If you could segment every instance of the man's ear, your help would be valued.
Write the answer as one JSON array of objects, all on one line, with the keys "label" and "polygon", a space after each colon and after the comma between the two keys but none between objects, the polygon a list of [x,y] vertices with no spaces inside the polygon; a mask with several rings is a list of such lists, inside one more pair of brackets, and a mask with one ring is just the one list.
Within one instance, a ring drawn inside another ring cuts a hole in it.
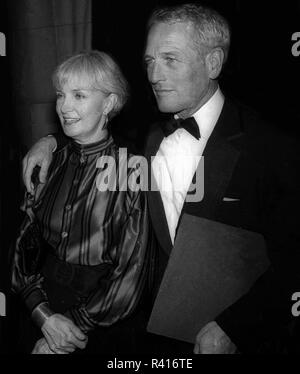
[{"label": "man's ear", "polygon": [[207,54],[206,59],[206,63],[208,67],[209,71],[209,78],[212,79],[217,79],[221,72],[224,60],[224,52],[221,48],[217,47],[215,48],[214,48]]},{"label": "man's ear", "polygon": [[116,94],[112,93],[106,98],[106,101],[105,106],[103,112],[107,113],[105,114],[107,115],[114,109],[118,101],[118,96]]}]

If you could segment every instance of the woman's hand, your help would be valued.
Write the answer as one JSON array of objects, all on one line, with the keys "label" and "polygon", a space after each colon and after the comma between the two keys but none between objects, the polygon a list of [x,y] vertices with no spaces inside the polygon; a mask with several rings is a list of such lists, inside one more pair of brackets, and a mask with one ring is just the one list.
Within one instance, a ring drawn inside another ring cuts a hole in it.
[{"label": "woman's hand", "polygon": [[32,354],[56,354],[54,353],[63,354],[68,354],[67,352],[61,351],[57,352],[53,352],[49,347],[47,342],[45,338],[43,337],[37,341],[31,353]]},{"label": "woman's hand", "polygon": [[55,354],[53,353],[55,352],[51,351],[45,338],[40,338],[36,343],[31,353],[32,354]]},{"label": "woman's hand", "polygon": [[41,329],[44,335],[49,347],[53,352],[58,353],[63,353],[61,352],[69,353],[73,352],[76,348],[83,349],[85,348],[88,340],[87,336],[74,324],[72,320],[60,314],[52,314],[44,323]]}]

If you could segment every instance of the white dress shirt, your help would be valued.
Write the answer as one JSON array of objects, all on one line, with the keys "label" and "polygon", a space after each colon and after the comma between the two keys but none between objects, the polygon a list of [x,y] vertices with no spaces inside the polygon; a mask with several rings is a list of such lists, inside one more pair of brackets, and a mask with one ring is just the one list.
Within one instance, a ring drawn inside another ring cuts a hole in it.
[{"label": "white dress shirt", "polygon": [[193,115],[199,127],[201,138],[198,140],[183,128],[178,129],[169,136],[164,138],[152,163],[153,173],[160,191],[171,238],[173,245],[178,222],[184,202],[195,172],[202,155],[207,142],[220,115],[224,102],[224,97],[219,87],[212,97]]}]

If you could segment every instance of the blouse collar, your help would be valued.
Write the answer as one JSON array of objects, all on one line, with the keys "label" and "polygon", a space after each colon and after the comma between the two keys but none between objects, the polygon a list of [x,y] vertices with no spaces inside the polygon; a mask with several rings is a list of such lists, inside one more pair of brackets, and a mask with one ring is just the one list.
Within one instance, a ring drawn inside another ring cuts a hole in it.
[{"label": "blouse collar", "polygon": [[92,143],[88,144],[80,144],[76,142],[73,139],[71,142],[71,146],[73,151],[78,154],[90,155],[95,154],[105,149],[113,143],[113,139],[111,135],[108,136],[108,137],[97,142]]}]

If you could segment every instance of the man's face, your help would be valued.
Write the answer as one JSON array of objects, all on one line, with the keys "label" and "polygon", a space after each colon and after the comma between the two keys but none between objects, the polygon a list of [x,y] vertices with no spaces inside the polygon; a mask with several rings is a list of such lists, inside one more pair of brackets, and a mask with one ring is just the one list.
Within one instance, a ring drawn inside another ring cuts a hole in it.
[{"label": "man's face", "polygon": [[203,54],[198,52],[200,47],[196,48],[194,36],[195,30],[191,23],[178,22],[173,24],[163,23],[158,23],[153,25],[150,30],[148,35],[145,56],[145,61],[147,68],[148,79],[151,84],[160,111],[168,113],[177,113],[182,117],[190,116],[204,104],[210,96],[210,92],[211,81],[209,77],[209,72],[203,49]]}]

